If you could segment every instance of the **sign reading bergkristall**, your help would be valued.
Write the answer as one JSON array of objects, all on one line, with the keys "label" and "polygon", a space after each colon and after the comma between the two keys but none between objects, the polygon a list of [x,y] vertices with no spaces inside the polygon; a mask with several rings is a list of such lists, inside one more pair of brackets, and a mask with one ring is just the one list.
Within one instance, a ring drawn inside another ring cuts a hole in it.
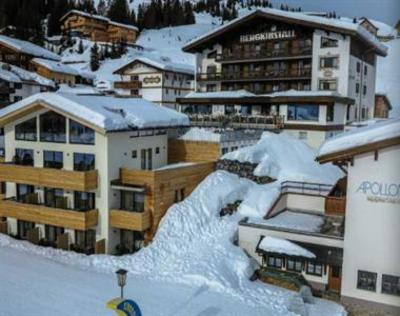
[{"label": "sign reading bergkristall", "polygon": [[287,30],[283,31],[278,31],[259,33],[255,34],[243,35],[240,36],[240,42],[243,43],[258,41],[264,41],[278,39],[293,38],[297,35],[296,34],[294,30]]}]

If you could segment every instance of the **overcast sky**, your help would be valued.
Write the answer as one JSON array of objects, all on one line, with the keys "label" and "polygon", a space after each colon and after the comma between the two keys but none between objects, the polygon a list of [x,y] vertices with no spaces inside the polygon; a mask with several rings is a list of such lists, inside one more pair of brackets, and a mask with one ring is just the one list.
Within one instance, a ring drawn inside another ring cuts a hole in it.
[{"label": "overcast sky", "polygon": [[400,0],[271,0],[274,6],[279,8],[281,3],[296,7],[301,6],[304,11],[336,11],[336,13],[343,16],[356,17],[360,17],[364,16],[382,21],[387,23],[390,25],[394,25],[400,18]]}]

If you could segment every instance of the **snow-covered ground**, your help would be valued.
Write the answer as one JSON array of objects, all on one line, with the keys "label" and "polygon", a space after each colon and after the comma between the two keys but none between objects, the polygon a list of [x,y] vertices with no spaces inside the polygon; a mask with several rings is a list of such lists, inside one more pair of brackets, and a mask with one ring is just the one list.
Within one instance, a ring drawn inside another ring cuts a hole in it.
[{"label": "snow-covered ground", "polygon": [[[233,244],[237,230],[238,222],[245,216],[261,217],[279,193],[279,181],[289,180],[306,179],[309,172],[313,182],[330,183],[342,176],[338,168],[328,165],[319,165],[314,160],[315,152],[301,142],[287,135],[278,135],[266,133],[260,142],[253,146],[253,155],[246,147],[238,152],[246,152],[249,160],[263,164],[259,175],[272,176],[278,180],[272,184],[259,185],[251,181],[225,171],[217,171],[208,176],[189,197],[180,203],[173,205],[163,219],[152,244],[136,254],[119,257],[102,255],[86,256],[70,252],[38,247],[22,242],[18,242],[4,236],[0,236],[0,261],[6,260],[0,271],[16,269],[17,265],[7,260],[13,256],[15,251],[34,254],[33,259],[19,264],[21,270],[32,270],[34,278],[36,270],[39,275],[36,280],[20,278],[16,280],[22,284],[11,284],[9,290],[1,287],[0,298],[0,307],[11,311],[17,298],[36,284],[43,300],[38,304],[47,305],[55,305],[45,296],[45,292],[52,298],[57,297],[62,305],[68,304],[78,297],[71,310],[76,310],[80,304],[97,304],[112,295],[113,277],[111,273],[122,267],[130,271],[132,297],[137,298],[149,309],[154,310],[147,315],[170,315],[173,308],[164,310],[163,301],[167,305],[166,298],[162,299],[160,304],[152,304],[151,289],[158,292],[157,296],[165,296],[177,306],[184,306],[197,292],[196,300],[197,310],[181,312],[186,315],[259,315],[291,315],[289,308],[294,298],[298,298],[298,293],[279,288],[259,282],[248,281],[255,268],[254,264],[241,249]],[[316,304],[305,304],[310,315],[344,315],[344,310],[340,305],[324,300],[316,300]],[[238,213],[232,216],[219,217],[219,212],[222,207],[238,200],[243,201],[239,207]],[[286,166],[280,162],[288,158],[302,160],[301,170],[285,171]],[[270,153],[268,162],[275,168],[266,168],[266,153],[260,154],[267,149]],[[50,259],[58,263],[51,263],[49,269],[40,263]],[[12,283],[11,273],[3,273],[8,283]],[[61,284],[54,280],[54,275],[59,275],[64,282]],[[30,290],[29,303],[37,300],[31,297],[36,291]],[[79,269],[91,270],[86,278]],[[75,291],[72,299],[67,295],[70,290]],[[288,148],[283,152],[276,146]],[[37,256],[47,259],[36,261]],[[165,282],[174,284],[169,287]],[[229,302],[235,302],[230,307]],[[189,289],[185,296],[185,289]]]}]

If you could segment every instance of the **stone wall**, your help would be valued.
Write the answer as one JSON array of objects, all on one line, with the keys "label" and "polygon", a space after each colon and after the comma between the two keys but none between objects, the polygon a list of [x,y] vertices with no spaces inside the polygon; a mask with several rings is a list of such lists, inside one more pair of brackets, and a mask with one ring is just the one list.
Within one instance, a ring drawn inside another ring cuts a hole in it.
[{"label": "stone wall", "polygon": [[241,177],[246,178],[255,182],[261,184],[269,183],[276,180],[266,176],[255,176],[254,171],[257,166],[257,164],[246,162],[242,162],[235,160],[231,160],[223,159],[217,161],[216,166],[216,170],[224,170],[237,175]]}]

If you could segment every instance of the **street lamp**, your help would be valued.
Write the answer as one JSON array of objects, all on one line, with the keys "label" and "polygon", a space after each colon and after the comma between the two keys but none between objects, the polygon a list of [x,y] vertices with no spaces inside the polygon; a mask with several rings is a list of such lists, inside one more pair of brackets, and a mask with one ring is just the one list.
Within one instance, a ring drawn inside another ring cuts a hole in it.
[{"label": "street lamp", "polygon": [[117,276],[118,280],[118,285],[120,286],[121,290],[121,299],[123,299],[123,289],[126,284],[126,280],[128,271],[123,269],[120,269],[116,271]]}]

